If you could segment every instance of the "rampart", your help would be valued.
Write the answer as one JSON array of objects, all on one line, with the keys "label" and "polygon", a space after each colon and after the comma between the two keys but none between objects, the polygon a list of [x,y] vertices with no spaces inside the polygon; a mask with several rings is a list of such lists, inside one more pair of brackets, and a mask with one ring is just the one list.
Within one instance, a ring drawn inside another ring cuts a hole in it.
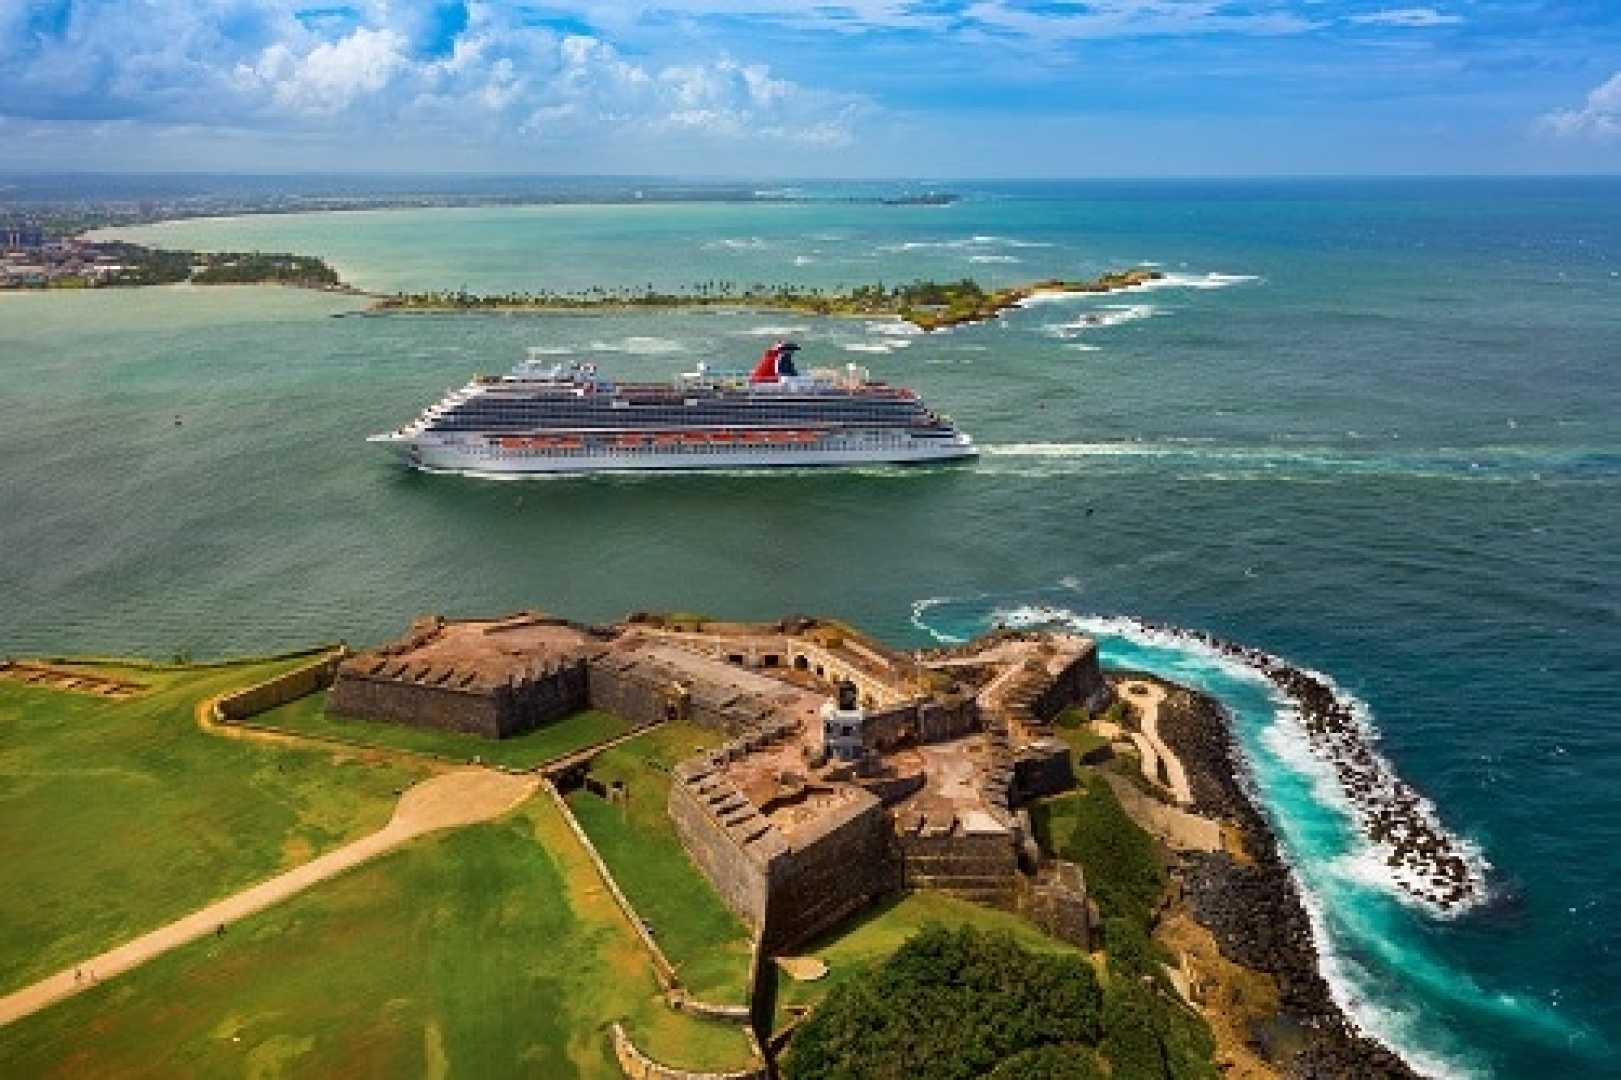
[{"label": "rampart", "polygon": [[903,816],[896,824],[896,835],[902,863],[904,887],[911,889],[931,889],[992,906],[1011,910],[1014,906],[1019,870],[1013,835],[1003,828],[974,829],[959,822],[943,827],[924,820]]},{"label": "rampart", "polygon": [[345,660],[338,667],[328,708],[351,717],[478,734],[495,739],[525,732],[581,708],[587,703],[587,658],[602,646],[595,631],[536,613],[521,613],[498,621],[448,621],[437,616],[418,620],[401,639]]},{"label": "rampart", "polygon": [[890,821],[878,799],[863,791],[856,791],[845,805],[817,822],[815,833],[794,837],[791,848],[767,867],[768,883],[766,919],[762,934],[765,948],[787,949],[811,938],[900,887],[900,874],[892,850]]},{"label": "rampart", "polygon": [[724,765],[794,734],[792,725],[782,722],[758,729],[714,752],[684,762],[675,768],[667,807],[682,843],[728,905],[756,931],[765,950],[778,951],[817,934],[901,885],[894,856],[889,819],[879,798],[858,786],[844,789],[837,803],[802,826],[786,831],[771,820],[728,776]]},{"label": "rampart", "polygon": [[235,692],[218,700],[219,717],[228,722],[238,722],[330,686],[337,670],[347,653],[340,646],[339,650],[265,681]]},{"label": "rampart", "polygon": [[664,1065],[650,1058],[637,1047],[619,1022],[611,1024],[611,1035],[616,1059],[624,1075],[631,1080],[765,1080],[770,1073],[764,1063],[744,1069],[719,1072],[707,1072],[686,1070]]}]

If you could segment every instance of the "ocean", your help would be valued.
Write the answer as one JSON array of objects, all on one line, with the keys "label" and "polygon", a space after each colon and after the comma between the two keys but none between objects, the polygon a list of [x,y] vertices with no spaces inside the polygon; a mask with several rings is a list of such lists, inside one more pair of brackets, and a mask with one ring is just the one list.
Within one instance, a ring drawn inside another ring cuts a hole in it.
[{"label": "ocean", "polygon": [[[836,185],[801,185],[809,201],[386,210],[194,220],[118,230],[120,236],[172,246],[321,253],[360,288],[494,291],[730,282],[838,285],[928,277],[1010,282],[1153,262],[1168,275],[1151,289],[1033,304],[992,323],[924,336],[892,322],[744,311],[351,317],[355,299],[271,288],[195,288],[0,297],[0,651],[227,655],[334,638],[373,643],[427,610],[470,615],[534,606],[593,620],[659,607],[752,618],[813,611],[852,619],[899,644],[928,645],[1017,619],[1057,620],[1099,635],[1106,660],[1187,680],[1228,704],[1258,792],[1308,897],[1332,985],[1352,1016],[1426,1072],[1462,1076],[1621,1076],[1621,741],[1612,718],[1621,693],[1621,179],[938,184],[965,197],[950,207],[844,202]],[[503,371],[530,347],[589,355],[609,374],[659,377],[701,361],[741,368],[775,337],[793,336],[811,366],[856,363],[917,389],[983,444],[979,462],[942,468],[506,481],[416,475],[364,443],[478,371]],[[1187,638],[1141,632],[1125,615],[1215,632],[1328,675],[1378,738],[1381,753],[1490,868],[1488,903],[1447,919],[1407,902],[1349,826],[1342,796],[1283,705],[1253,676]]]}]

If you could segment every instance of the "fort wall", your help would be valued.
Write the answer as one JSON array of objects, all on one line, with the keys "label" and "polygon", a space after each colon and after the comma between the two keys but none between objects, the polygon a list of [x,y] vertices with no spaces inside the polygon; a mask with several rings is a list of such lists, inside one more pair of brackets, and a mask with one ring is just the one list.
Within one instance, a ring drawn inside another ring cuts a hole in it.
[{"label": "fort wall", "polygon": [[235,692],[221,699],[218,703],[219,717],[228,722],[241,721],[332,685],[335,673],[345,656],[342,649],[273,678]]},{"label": "fort wall", "polygon": [[1030,705],[1031,711],[1040,723],[1049,724],[1066,707],[1075,703],[1089,709],[1096,709],[1107,705],[1112,693],[1100,669],[1095,643],[1088,641],[1084,650],[1067,664],[1042,688]]},{"label": "fort wall", "polygon": [[961,898],[1009,910],[1014,909],[1020,874],[1013,834],[1003,830],[969,832],[958,826],[944,832],[902,823],[897,833],[904,887],[911,889],[930,889]]},{"label": "fort wall", "polygon": [[477,734],[493,739],[527,732],[587,705],[587,673],[584,659],[539,665],[494,686],[471,681],[462,686],[454,668],[375,661],[366,666],[351,660],[340,669],[329,702],[329,710],[346,716]]},{"label": "fort wall", "polygon": [[679,1069],[656,1062],[637,1048],[620,1023],[616,1021],[611,1025],[611,1035],[616,1059],[624,1075],[631,1080],[766,1080],[769,1074],[767,1067],[762,1064],[739,1070],[716,1072],[704,1072]]},{"label": "fort wall", "polygon": [[788,847],[780,832],[768,823],[727,779],[708,767],[702,758],[678,766],[673,772],[667,811],[685,848],[728,907],[757,932],[764,926],[767,909],[769,864],[786,853]]},{"label": "fort wall", "polygon": [[892,827],[880,801],[867,792],[855,790],[845,805],[818,821],[815,834],[795,838],[791,849],[767,866],[768,884],[766,918],[762,933],[765,947],[778,950],[792,947],[837,924],[880,897],[900,888],[900,873],[892,848]]}]

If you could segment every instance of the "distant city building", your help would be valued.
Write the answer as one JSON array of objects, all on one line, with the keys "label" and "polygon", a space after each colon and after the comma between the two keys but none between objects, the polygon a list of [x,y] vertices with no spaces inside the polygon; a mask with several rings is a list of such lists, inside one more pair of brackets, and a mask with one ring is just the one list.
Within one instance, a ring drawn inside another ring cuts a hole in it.
[{"label": "distant city building", "polygon": [[0,248],[7,250],[36,249],[44,246],[44,236],[42,228],[26,225],[0,225]]}]

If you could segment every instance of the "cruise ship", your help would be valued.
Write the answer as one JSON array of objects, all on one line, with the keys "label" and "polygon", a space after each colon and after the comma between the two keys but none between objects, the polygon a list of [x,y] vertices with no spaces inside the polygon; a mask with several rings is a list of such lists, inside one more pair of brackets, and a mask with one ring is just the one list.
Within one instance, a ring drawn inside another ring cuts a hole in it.
[{"label": "cruise ship", "polygon": [[398,446],[410,464],[423,470],[483,474],[572,473],[610,471],[724,469],[942,462],[976,456],[973,440],[908,389],[874,381],[860,365],[800,374],[794,360],[798,345],[781,341],[767,348],[752,372],[713,372],[704,364],[667,382],[617,382],[598,374],[595,365],[576,360],[546,365],[536,349],[507,376],[477,378],[447,394],[406,425],[368,440]]}]

